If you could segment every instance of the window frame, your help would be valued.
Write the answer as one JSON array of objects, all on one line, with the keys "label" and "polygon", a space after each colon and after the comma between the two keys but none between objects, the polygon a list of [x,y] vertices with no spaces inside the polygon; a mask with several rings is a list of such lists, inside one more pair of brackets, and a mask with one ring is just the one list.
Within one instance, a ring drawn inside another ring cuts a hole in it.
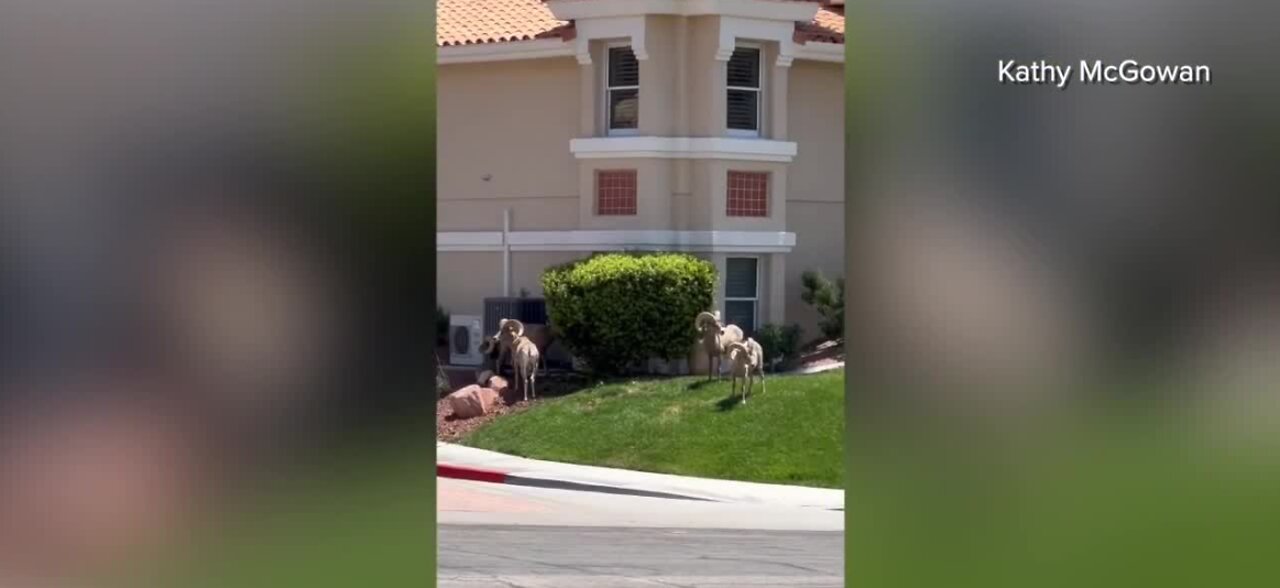
[{"label": "window frame", "polygon": [[[731,257],[725,256],[725,284],[723,292],[724,296],[726,320],[727,320],[727,310],[729,302],[752,302],[752,332],[758,332],[760,327],[761,276],[762,270],[761,256],[735,255]],[[730,259],[750,259],[755,261],[755,292],[753,297],[730,297],[728,291],[729,273],[729,263]]]},{"label": "window frame", "polygon": [[[610,86],[611,62],[610,53],[613,49],[626,47],[631,50],[634,58],[634,50],[630,42],[624,41],[616,41],[605,44],[604,69],[602,81],[603,93],[603,124],[606,136],[635,136],[640,134],[639,117],[640,86],[639,62],[637,58],[637,84],[633,86]],[[611,98],[613,92],[618,90],[635,90],[637,103],[636,122],[636,128],[628,128],[616,129],[612,128],[612,117],[613,113]]]},{"label": "window frame", "polygon": [[[755,88],[736,86],[730,86],[728,82],[728,62],[726,62],[725,74],[725,92],[723,97],[726,110],[726,135],[731,137],[750,138],[759,138],[763,136],[764,119],[763,115],[765,94],[764,90],[765,82],[765,52],[763,43],[747,42],[737,42],[735,46],[735,51],[740,48],[745,49],[752,49],[756,51],[758,56],[757,63],[759,70],[758,75],[759,85]],[[728,113],[729,95],[730,91],[751,91],[756,92],[755,130],[729,128],[727,119]]]}]

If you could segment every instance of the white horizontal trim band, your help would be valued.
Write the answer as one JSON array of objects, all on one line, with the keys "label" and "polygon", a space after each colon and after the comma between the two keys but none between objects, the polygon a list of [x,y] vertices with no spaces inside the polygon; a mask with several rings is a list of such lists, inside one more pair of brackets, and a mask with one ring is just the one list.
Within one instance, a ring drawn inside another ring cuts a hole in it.
[{"label": "white horizontal trim band", "polygon": [[439,65],[519,60],[561,57],[572,57],[576,54],[574,45],[557,38],[525,41],[510,41],[469,45],[438,47],[437,61]]},{"label": "white horizontal trim band", "polygon": [[802,45],[798,45],[794,58],[799,59],[837,63],[845,63],[845,44],[810,41]]},{"label": "white horizontal trim band", "polygon": [[799,151],[795,142],[742,138],[706,138],[642,136],[638,137],[608,137],[571,139],[570,150],[578,159],[657,158],[693,159],[725,159],[790,163]]},{"label": "white horizontal trim band", "polygon": [[[508,233],[509,247],[514,251],[610,251],[633,250],[658,251],[786,253],[795,247],[796,233],[781,231],[682,231],[660,230],[615,230],[609,231],[575,230],[571,231],[515,231]],[[437,251],[501,251],[504,245],[502,232],[490,231],[437,232]]]}]

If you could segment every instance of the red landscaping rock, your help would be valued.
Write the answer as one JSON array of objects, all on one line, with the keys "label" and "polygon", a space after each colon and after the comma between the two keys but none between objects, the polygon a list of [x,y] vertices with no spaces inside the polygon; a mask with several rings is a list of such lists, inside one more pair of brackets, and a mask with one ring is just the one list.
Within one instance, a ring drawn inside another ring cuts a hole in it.
[{"label": "red landscaping rock", "polygon": [[486,386],[494,391],[502,398],[510,402],[509,394],[510,384],[505,378],[496,375],[491,377],[486,381]]},{"label": "red landscaping rock", "polygon": [[499,394],[491,389],[483,388],[478,385],[470,385],[451,394],[447,397],[452,413],[456,418],[463,419],[475,418],[494,411],[499,401]]}]

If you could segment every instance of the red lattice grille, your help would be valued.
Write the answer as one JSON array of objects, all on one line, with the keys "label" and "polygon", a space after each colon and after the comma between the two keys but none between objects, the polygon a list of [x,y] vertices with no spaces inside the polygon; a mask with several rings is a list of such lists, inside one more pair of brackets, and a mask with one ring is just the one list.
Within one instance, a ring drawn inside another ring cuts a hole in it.
[{"label": "red lattice grille", "polygon": [[765,172],[752,172],[730,171],[728,175],[727,210],[727,216],[766,217],[768,214],[768,188],[769,174]]},{"label": "red lattice grille", "polygon": [[635,215],[637,211],[637,175],[635,170],[597,171],[596,181],[597,203],[597,215]]}]

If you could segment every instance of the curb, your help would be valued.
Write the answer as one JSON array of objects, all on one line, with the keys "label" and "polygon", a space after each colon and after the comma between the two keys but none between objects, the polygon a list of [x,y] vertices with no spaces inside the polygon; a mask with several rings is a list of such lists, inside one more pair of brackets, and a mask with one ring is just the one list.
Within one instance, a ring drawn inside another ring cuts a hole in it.
[{"label": "curb", "polygon": [[441,477],[491,483],[505,484],[550,489],[593,492],[631,496],[711,502],[719,502],[709,498],[680,494],[623,487],[518,475],[490,470],[442,464],[437,464],[437,475]]},{"label": "curb", "polygon": [[506,473],[483,469],[455,466],[443,464],[437,464],[437,476],[441,477],[493,483],[506,483],[508,476]]}]

